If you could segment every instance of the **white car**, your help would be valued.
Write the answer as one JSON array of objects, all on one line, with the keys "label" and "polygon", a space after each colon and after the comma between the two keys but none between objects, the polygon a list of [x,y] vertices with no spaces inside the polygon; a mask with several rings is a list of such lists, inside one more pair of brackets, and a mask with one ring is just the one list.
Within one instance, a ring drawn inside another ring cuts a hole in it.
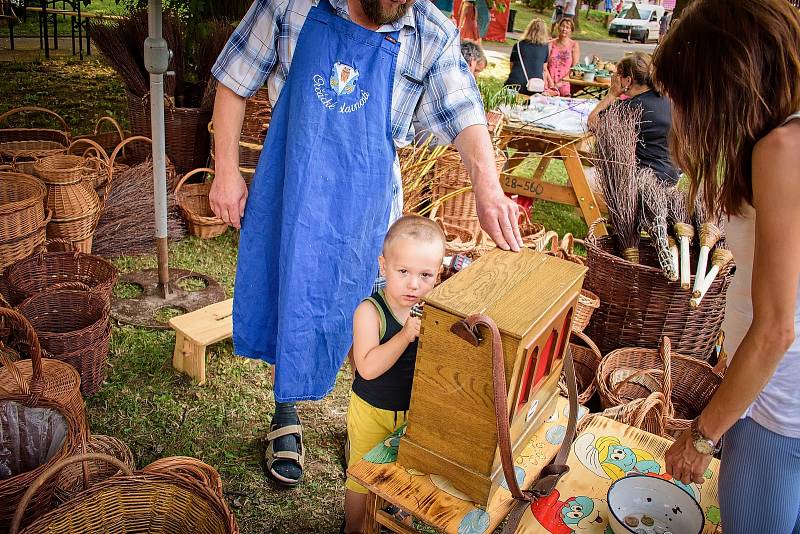
[{"label": "white car", "polygon": [[659,32],[659,22],[665,11],[664,7],[656,5],[637,3],[631,3],[626,5],[618,18],[613,19],[608,29],[610,35],[625,38],[631,40],[637,40],[644,43],[650,40],[658,40]]}]

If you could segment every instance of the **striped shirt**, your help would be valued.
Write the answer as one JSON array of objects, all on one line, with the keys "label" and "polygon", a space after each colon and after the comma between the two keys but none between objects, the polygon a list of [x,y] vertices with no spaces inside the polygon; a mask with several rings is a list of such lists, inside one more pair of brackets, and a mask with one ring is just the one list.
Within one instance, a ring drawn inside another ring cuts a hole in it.
[{"label": "striped shirt", "polygon": [[[399,41],[401,45],[394,79],[391,116],[392,134],[396,147],[408,145],[413,141],[416,129],[433,133],[447,145],[467,126],[486,123],[482,102],[476,83],[460,53],[460,39],[456,27],[428,0],[416,0],[403,17],[393,24],[380,27],[379,32],[391,32],[400,30]],[[255,0],[217,60],[212,71],[215,78],[242,97],[251,97],[266,81],[271,101],[274,105],[287,78],[296,43],[308,12],[319,0]],[[339,15],[348,20],[347,0],[329,0]]]}]

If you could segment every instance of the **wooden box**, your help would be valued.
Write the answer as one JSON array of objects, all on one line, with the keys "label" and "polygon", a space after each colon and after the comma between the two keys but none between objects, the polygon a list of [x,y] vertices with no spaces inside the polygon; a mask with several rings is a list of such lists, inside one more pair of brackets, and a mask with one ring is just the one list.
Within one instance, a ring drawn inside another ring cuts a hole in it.
[{"label": "wooden box", "polygon": [[519,254],[495,249],[433,290],[425,300],[407,431],[400,444],[397,462],[404,467],[445,477],[459,490],[477,503],[485,504],[503,477],[499,455],[493,395],[491,333],[481,326],[483,341],[476,347],[450,331],[455,323],[471,315],[481,313],[493,318],[501,333],[508,399],[512,455],[516,459],[544,419],[552,415],[575,306],[586,270],[583,266],[524,249]]}]

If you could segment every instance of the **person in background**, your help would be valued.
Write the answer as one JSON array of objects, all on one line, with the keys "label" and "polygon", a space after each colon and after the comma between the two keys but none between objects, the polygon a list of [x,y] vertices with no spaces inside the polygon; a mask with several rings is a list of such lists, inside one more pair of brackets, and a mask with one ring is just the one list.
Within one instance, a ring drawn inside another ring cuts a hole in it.
[{"label": "person in background", "polygon": [[481,39],[478,28],[477,15],[475,0],[464,0],[461,5],[457,26],[462,40],[469,40],[481,44]]},{"label": "person in background", "polygon": [[614,4],[613,0],[605,0],[604,7],[604,11],[605,9],[606,13],[610,13],[615,10],[614,9]]},{"label": "person in background", "polygon": [[558,37],[550,41],[550,51],[547,62],[551,83],[550,88],[556,90],[562,96],[569,96],[571,92],[569,82],[565,80],[568,78],[571,68],[579,62],[580,51],[578,42],[571,39],[571,36],[574,29],[574,23],[572,19],[564,18],[558,22]]},{"label": "person in background", "polygon": [[520,94],[529,95],[533,94],[527,89],[528,79],[533,78],[544,79],[545,87],[554,87],[547,66],[547,62],[549,54],[549,39],[545,22],[535,17],[527,26],[519,42],[512,48],[510,58],[510,73],[504,85],[518,85]]},{"label": "person in background", "polygon": [[659,21],[659,42],[661,42],[665,37],[668,31],[671,20],[671,12],[665,11]]},{"label": "person in background", "polygon": [[553,14],[551,18],[551,34],[558,21],[563,17],[565,0],[555,0],[553,5],[554,9]]},{"label": "person in background", "polygon": [[[651,77],[651,55],[640,52],[636,52],[625,57],[617,63],[617,72],[612,75],[611,85],[608,92],[589,115],[588,124],[593,129],[601,113],[612,105],[631,106],[641,110],[641,116],[638,127],[638,138],[636,146],[636,158],[639,165],[651,168],[662,183],[673,185],[677,183],[680,173],[673,163],[670,155],[668,138],[672,123],[672,113],[669,99],[659,93],[654,89]],[[627,98],[621,99],[624,94]]]},{"label": "person in background", "polygon": [[475,78],[487,67],[488,63],[483,49],[479,43],[462,39],[461,46],[461,53],[468,66],[469,70]]},{"label": "person in background", "polygon": [[719,501],[725,534],[800,533],[800,341],[795,337],[800,324],[800,50],[800,11],[784,0],[698,0],[688,5],[657,49],[653,60],[655,84],[671,99],[673,113],[672,148],[677,161],[691,179],[690,191],[693,199],[701,189],[709,212],[726,216],[726,244],[736,261],[736,273],[728,290],[723,326],[728,363],[724,379],[707,406],[666,452],[666,470],[683,483],[700,482],[724,434],[719,480]]},{"label": "person in background", "polygon": [[576,15],[577,5],[577,0],[565,0],[563,18],[566,18],[574,20]]}]

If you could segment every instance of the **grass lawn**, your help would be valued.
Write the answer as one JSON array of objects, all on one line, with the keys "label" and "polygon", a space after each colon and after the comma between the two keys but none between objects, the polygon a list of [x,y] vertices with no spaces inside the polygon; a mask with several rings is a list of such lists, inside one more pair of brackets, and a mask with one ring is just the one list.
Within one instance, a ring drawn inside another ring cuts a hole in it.
[{"label": "grass lawn", "polygon": [[[266,434],[273,409],[269,369],[265,364],[233,356],[231,342],[218,343],[208,349],[208,384],[194,388],[184,376],[176,373],[170,364],[175,335],[170,331],[153,331],[118,325],[114,327],[106,385],[86,403],[93,432],[116,436],[129,444],[140,467],[162,456],[192,455],[214,466],[223,477],[226,496],[236,514],[243,534],[278,533],[336,533],[341,520],[344,476],[341,464],[348,390],[352,378],[348,368],[340,372],[334,392],[321,402],[300,403],[300,415],[305,423],[306,471],[304,484],[294,490],[281,490],[265,479],[261,470],[262,438]],[[109,114],[127,123],[123,88],[117,76],[96,57],[82,61],[62,58],[44,62],[20,63],[0,63],[0,113],[21,105],[38,105],[59,111],[77,135],[91,131],[98,117]],[[192,269],[216,278],[231,295],[235,272],[237,234],[232,230],[213,240],[190,238],[170,245],[171,266]],[[573,208],[542,202],[535,205],[534,219],[562,234],[568,230],[581,237],[587,229]],[[115,260],[116,265],[124,272],[156,265],[154,255]],[[545,179],[561,183],[567,181],[563,163],[553,162]],[[505,76],[500,63],[487,72],[498,85]],[[537,161],[532,157],[519,172],[528,171]]]},{"label": "grass lawn", "polygon": [[[604,13],[597,11],[591,11],[587,17],[587,11],[581,11],[579,18],[579,29],[574,32],[574,38],[581,40],[616,40],[609,36],[606,25],[604,23]],[[538,18],[545,21],[549,28],[552,14],[552,11],[546,12],[540,12],[528,7],[521,2],[515,1],[511,3],[511,8],[517,11],[515,18],[514,29],[518,32],[523,32],[530,21],[534,18]],[[516,39],[507,39],[505,43],[510,45],[516,42]]]}]

